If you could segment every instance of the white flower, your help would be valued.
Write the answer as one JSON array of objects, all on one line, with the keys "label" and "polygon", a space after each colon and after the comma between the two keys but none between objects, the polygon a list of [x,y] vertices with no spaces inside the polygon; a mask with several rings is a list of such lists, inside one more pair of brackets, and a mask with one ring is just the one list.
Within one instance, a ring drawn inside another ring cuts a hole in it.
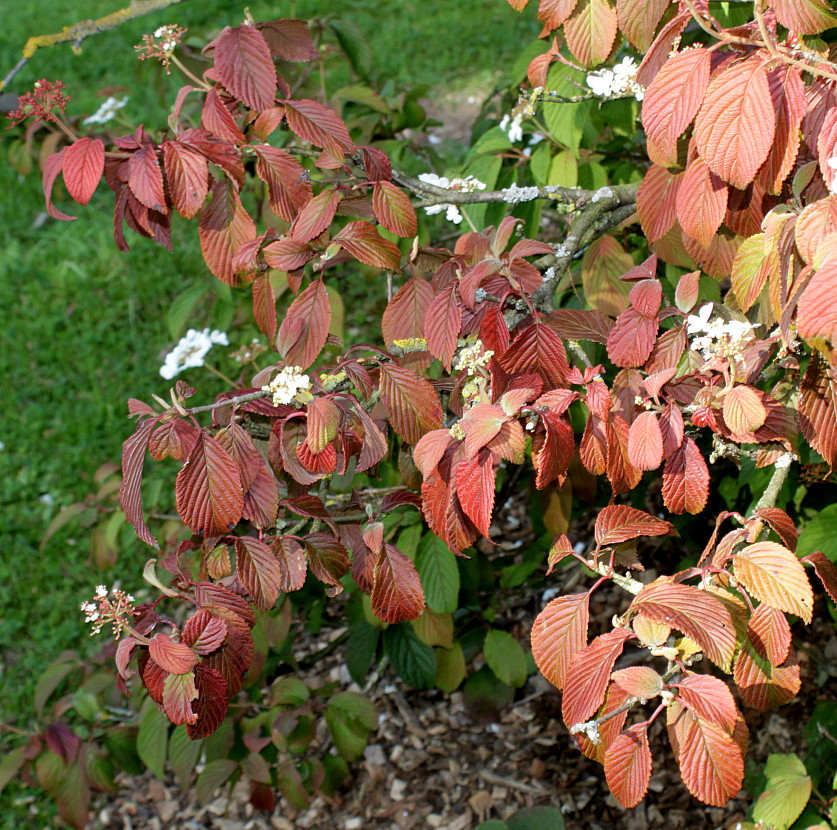
[{"label": "white flower", "polygon": [[466,370],[468,375],[472,375],[476,374],[478,369],[485,367],[493,356],[494,352],[490,350],[484,350],[484,345],[481,340],[477,339],[471,346],[465,347],[460,351],[456,362],[453,367],[457,370]]},{"label": "white flower", "polygon": [[[428,184],[441,188],[465,192],[470,192],[486,189],[486,184],[469,175],[465,178],[455,178],[451,180],[446,177],[441,177],[431,173],[423,173],[418,176],[419,180]],[[461,224],[463,216],[456,205],[445,203],[423,207],[427,215],[434,215],[445,211],[447,220],[456,224]]]},{"label": "white flower", "polygon": [[720,318],[711,318],[713,307],[712,303],[706,303],[696,315],[690,315],[686,320],[688,334],[693,335],[691,344],[692,348],[698,350],[707,361],[715,357],[726,357],[734,360],[739,359],[744,348],[754,337],[754,329],[761,325],[739,320],[724,321]]},{"label": "white flower", "polygon": [[104,585],[96,585],[96,591],[93,598],[100,599],[106,597],[108,593],[108,588]]},{"label": "white flower", "polygon": [[167,354],[163,365],[160,369],[160,375],[164,378],[170,380],[185,369],[203,366],[205,356],[214,344],[229,345],[227,335],[220,331],[206,329],[199,331],[190,328],[187,333],[178,343],[171,352]]},{"label": "white flower", "polygon": [[713,310],[712,303],[706,303],[700,310],[697,315],[690,315],[687,319],[687,333],[692,334],[708,332],[708,322]]},{"label": "white flower", "polygon": [[54,506],[55,502],[54,496],[50,493],[44,493],[39,496],[39,501],[43,504],[47,506]]},{"label": "white flower", "polygon": [[83,125],[102,124],[106,123],[114,118],[117,111],[125,106],[129,100],[128,96],[118,99],[111,96],[105,100],[94,114],[83,120]]},{"label": "white flower", "polygon": [[286,367],[279,372],[268,385],[262,386],[262,391],[271,392],[274,406],[289,405],[299,393],[307,391],[311,385],[309,376],[301,374],[301,367]]},{"label": "white flower", "polygon": [[522,141],[523,137],[522,121],[524,114],[522,110],[513,115],[505,114],[499,124],[500,129],[505,132],[510,142],[515,143]]},{"label": "white flower", "polygon": [[633,58],[626,57],[611,69],[601,69],[587,75],[586,83],[595,96],[603,98],[617,97],[631,94],[639,101],[643,100],[645,90],[636,80],[638,66]]}]

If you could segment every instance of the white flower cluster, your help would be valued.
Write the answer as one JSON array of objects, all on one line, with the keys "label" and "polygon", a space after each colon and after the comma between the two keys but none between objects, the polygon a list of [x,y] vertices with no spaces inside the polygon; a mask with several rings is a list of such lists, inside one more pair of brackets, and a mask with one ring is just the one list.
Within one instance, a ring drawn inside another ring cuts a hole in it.
[{"label": "white flower cluster", "polygon": [[131,595],[115,587],[112,591],[112,600],[109,596],[110,592],[105,585],[98,585],[92,602],[82,602],[80,607],[85,615],[85,622],[91,624],[93,628],[91,636],[99,633],[106,623],[111,623],[114,635],[117,636],[124,627],[130,624],[135,598]]},{"label": "white flower cluster", "polygon": [[519,187],[514,184],[501,190],[503,201],[512,205],[533,200],[539,197],[539,188],[535,186],[523,187]]},{"label": "white flower cluster", "polygon": [[[441,177],[431,173],[422,173],[418,177],[420,181],[442,188],[466,192],[470,192],[486,189],[486,184],[469,175],[465,179],[459,178],[449,179],[445,177]],[[461,224],[463,216],[455,204],[441,204],[424,207],[425,212],[430,216],[446,211],[446,219],[456,224]]]},{"label": "white flower cluster", "polygon": [[484,350],[484,345],[481,340],[477,339],[473,345],[464,348],[460,351],[456,362],[453,367],[457,370],[466,370],[468,375],[475,375],[478,369],[485,367],[493,356],[494,352],[490,350]]},{"label": "white flower cluster", "polygon": [[633,58],[625,57],[620,64],[615,65],[612,69],[601,69],[587,75],[586,82],[593,94],[602,98],[611,98],[631,94],[639,101],[643,99],[645,90],[636,80],[638,66]]},{"label": "white flower cluster", "polygon": [[211,348],[213,344],[229,345],[227,335],[220,331],[206,328],[201,331],[193,329],[188,330],[171,352],[166,355],[163,365],[160,369],[160,375],[166,379],[171,379],[187,368],[193,368],[202,366],[206,355]]},{"label": "white flower cluster", "polygon": [[166,52],[172,52],[180,40],[180,36],[179,27],[172,25],[160,26],[154,33],[154,38],[162,43],[158,44],[162,50]]},{"label": "white flower cluster", "polygon": [[715,357],[726,357],[732,359],[737,359],[748,342],[754,338],[753,330],[760,325],[736,320],[725,321],[720,318],[710,319],[713,308],[712,303],[706,303],[696,315],[690,315],[687,319],[687,333],[692,336],[692,347],[700,352],[706,361]]},{"label": "white flower cluster", "polygon": [[112,96],[105,100],[94,114],[83,120],[83,125],[104,124],[108,122],[114,118],[118,110],[124,107],[129,102],[129,97],[127,96],[118,99]]},{"label": "white flower cluster", "polygon": [[311,385],[309,376],[301,373],[301,367],[285,367],[268,384],[261,387],[262,391],[271,392],[274,406],[289,405],[299,393],[307,391]]},{"label": "white flower cluster", "polygon": [[[831,182],[829,186],[829,191],[833,194],[837,193],[837,172],[832,176]],[[830,169],[837,171],[837,156],[829,158],[827,164]]]},{"label": "white flower cluster", "polygon": [[505,133],[511,143],[516,143],[523,140],[522,120],[525,114],[522,109],[512,115],[508,114],[504,115],[499,124],[499,128]]}]

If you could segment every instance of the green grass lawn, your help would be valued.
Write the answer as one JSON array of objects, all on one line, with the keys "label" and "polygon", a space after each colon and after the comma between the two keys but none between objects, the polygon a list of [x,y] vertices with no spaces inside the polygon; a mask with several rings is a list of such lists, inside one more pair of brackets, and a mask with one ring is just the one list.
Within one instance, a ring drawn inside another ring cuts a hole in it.
[{"label": "green grass lawn", "polygon": [[[147,551],[137,542],[123,552],[118,567],[105,574],[91,568],[89,534],[77,525],[67,525],[39,552],[43,531],[62,506],[78,501],[94,489],[93,473],[102,463],[118,461],[122,442],[131,430],[124,402],[130,396],[149,399],[151,393],[166,394],[157,370],[171,341],[165,315],[172,299],[191,284],[212,284],[198,252],[195,228],[176,227],[174,255],[133,235],[131,254],[119,254],[112,240],[112,197],[104,186],[73,224],[46,220],[37,170],[21,179],[5,161],[9,144],[4,133],[0,139],[0,225],[4,229],[0,271],[0,301],[4,314],[0,369],[5,408],[0,455],[0,503],[4,518],[0,538],[0,721],[24,730],[33,725],[32,691],[39,672],[62,650],[90,648],[78,606],[95,584],[123,577],[129,590],[138,588]],[[63,79],[73,100],[69,110],[86,116],[102,101],[96,94],[102,87],[124,85],[132,95],[125,118],[153,129],[165,123],[165,105],[181,81],[174,75],[169,79],[134,59],[132,47],[145,31],[176,21],[203,39],[222,26],[240,22],[245,4],[256,20],[282,16],[344,15],[369,38],[372,78],[378,83],[447,85],[468,79],[476,69],[494,71],[507,67],[538,30],[533,14],[515,15],[503,0],[469,0],[468,4],[436,0],[357,0],[350,4],[312,0],[239,3],[203,0],[161,12],[86,41],[79,57],[66,46],[40,51],[12,84],[12,91],[26,91],[37,78]],[[55,31],[83,16],[99,16],[128,3],[117,0],[42,0],[11,5],[4,10],[0,60],[0,77],[15,63],[27,36]],[[350,79],[345,64],[338,64],[328,84],[333,89]],[[211,378],[197,371],[185,376],[209,392],[216,391]],[[200,327],[212,323],[199,309],[190,324]],[[9,736],[0,732],[0,752]]]}]

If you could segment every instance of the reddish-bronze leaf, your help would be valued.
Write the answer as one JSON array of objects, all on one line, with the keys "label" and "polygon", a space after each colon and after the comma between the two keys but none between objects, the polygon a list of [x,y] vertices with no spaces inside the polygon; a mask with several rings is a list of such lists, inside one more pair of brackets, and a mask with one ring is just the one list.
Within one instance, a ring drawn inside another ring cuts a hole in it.
[{"label": "reddish-bronze leaf", "polygon": [[225,178],[217,181],[213,186],[211,202],[202,210],[199,227],[199,236],[202,253],[209,269],[218,279],[229,285],[235,285],[237,281],[233,265],[234,256],[238,248],[256,238],[256,230],[254,222],[243,206],[238,194],[232,184]]},{"label": "reddish-bronze leaf", "polygon": [[733,556],[734,572],[740,584],[759,601],[779,610],[799,616],[807,623],[811,622],[813,607],[813,591],[802,564],[793,552],[775,542],[765,541],[749,545]]},{"label": "reddish-bronze leaf", "polygon": [[734,732],[736,721],[740,716],[730,689],[725,682],[710,675],[685,672],[676,683],[680,700],[696,717],[709,722],[722,729],[730,735]]},{"label": "reddish-bronze leaf", "polygon": [[246,493],[250,488],[260,468],[263,461],[261,456],[256,448],[250,435],[240,424],[232,421],[229,426],[216,433],[215,438],[234,460],[238,466],[242,490]]},{"label": "reddish-bronze leaf", "polygon": [[795,523],[785,511],[779,508],[772,508],[768,507],[759,509],[752,514],[752,518],[760,518],[767,522],[771,529],[778,534],[782,541],[790,550],[795,551],[797,546],[798,536]]},{"label": "reddish-bronze leaf", "polygon": [[802,382],[799,403],[799,420],[802,433],[808,443],[824,458],[831,470],[837,465],[837,376],[818,352],[814,352]]},{"label": "reddish-bronze leaf", "polygon": [[800,128],[807,106],[805,88],[799,67],[779,66],[768,71],[768,80],[777,120],[776,133],[771,150],[757,177],[769,194],[780,195],[785,181],[792,170],[798,154],[801,139]]},{"label": "reddish-bronze leaf", "polygon": [[307,203],[298,213],[289,231],[291,238],[303,242],[307,242],[321,235],[325,229],[329,227],[333,219],[340,201],[340,192],[336,189],[325,189]]},{"label": "reddish-bronze leaf", "polygon": [[170,674],[178,675],[190,672],[199,661],[198,655],[185,643],[175,642],[165,634],[156,634],[149,643],[149,655],[162,669]]},{"label": "reddish-bronze leaf", "polygon": [[316,254],[308,243],[287,237],[269,243],[263,250],[265,260],[269,267],[284,271],[292,271],[303,267]]},{"label": "reddish-bronze leaf", "polygon": [[336,436],[340,418],[340,408],[329,398],[315,398],[307,406],[308,445],[314,454],[321,452]]},{"label": "reddish-bronze leaf", "polygon": [[[64,213],[56,208],[52,202],[52,189],[56,178],[62,171],[66,149],[64,148],[58,152],[50,154],[45,160],[43,170],[42,185],[45,198],[45,202],[48,214],[53,218],[64,221],[71,221],[77,218]],[[127,245],[124,244],[124,237],[121,241],[124,246],[121,250],[127,250]]]},{"label": "reddish-bronze leaf", "polygon": [[754,432],[763,425],[767,417],[767,412],[758,393],[751,387],[739,385],[727,390],[724,396],[723,405],[723,413],[724,421],[733,433],[741,435]]},{"label": "reddish-bronze leaf", "polygon": [[279,582],[279,590],[286,593],[298,590],[303,587],[307,572],[307,563],[303,549],[295,539],[284,537],[278,537],[271,541],[271,549],[280,566],[281,575]]},{"label": "reddish-bronze leaf", "polygon": [[257,157],[256,174],[268,185],[268,196],[271,210],[287,222],[292,222],[299,210],[312,199],[312,186],[302,165],[287,151],[264,144],[251,145]]},{"label": "reddish-bronze leaf", "polygon": [[604,769],[608,786],[615,797],[624,808],[631,808],[637,805],[646,794],[652,768],[652,758],[647,736],[647,725],[641,724],[631,727],[617,736],[606,752],[604,762]]},{"label": "reddish-bronze leaf", "polygon": [[681,445],[667,460],[664,467],[662,492],[664,503],[667,509],[676,514],[688,513],[696,514],[702,511],[708,499],[709,471],[701,452],[692,438],[685,437]]},{"label": "reddish-bronze leaf", "polygon": [[651,411],[644,411],[638,416],[630,426],[628,438],[628,457],[631,464],[639,470],[653,470],[658,468],[663,460],[664,453],[662,432],[656,413]]},{"label": "reddish-bronze leaf", "polygon": [[635,636],[631,629],[617,628],[594,639],[589,645],[575,653],[571,658],[567,672],[562,704],[562,713],[565,724],[570,727],[587,720],[601,706],[614,664],[623,651],[625,642]]},{"label": "reddish-bronze leaf", "polygon": [[63,152],[63,175],[65,184],[70,195],[78,204],[87,205],[94,192],[103,174],[105,155],[104,145],[101,140],[88,137],[83,137],[68,145]]},{"label": "reddish-bronze leaf", "polygon": [[807,339],[822,338],[837,342],[837,306],[832,301],[837,289],[837,256],[830,256],[814,274],[806,286],[799,301],[797,313],[797,324],[800,336]]},{"label": "reddish-bronze leaf", "polygon": [[363,446],[358,461],[356,472],[363,472],[376,464],[386,455],[388,446],[386,436],[372,419],[365,411],[360,404],[355,403],[355,411],[363,427],[364,432],[363,439]]},{"label": "reddish-bronze leaf", "polygon": [[155,148],[147,146],[141,148],[132,154],[128,162],[128,186],[131,192],[142,205],[163,214],[167,213],[162,171],[157,156]]},{"label": "reddish-bronze leaf", "polygon": [[257,276],[252,284],[253,311],[255,320],[261,332],[266,335],[269,342],[273,341],[277,332],[276,299],[269,273],[262,273]]},{"label": "reddish-bronze leaf", "polygon": [[227,626],[223,619],[212,615],[209,611],[201,608],[188,618],[182,629],[182,641],[200,655],[206,655],[211,653],[222,646],[227,636]]},{"label": "reddish-bronze leaf", "polygon": [[790,627],[784,613],[763,603],[755,611],[748,622],[747,635],[756,653],[763,659],[767,659],[772,666],[780,666],[787,659],[791,643],[791,634]]},{"label": "reddish-bronze leaf", "polygon": [[493,510],[495,493],[495,474],[492,456],[489,450],[483,449],[471,459],[462,461],[457,468],[456,477],[457,496],[464,512],[471,520],[482,535],[488,538]]},{"label": "reddish-bronze leaf", "polygon": [[451,370],[452,358],[457,346],[458,339],[462,325],[462,313],[456,292],[455,284],[452,284],[436,295],[434,299],[428,304],[424,325],[428,348],[431,354],[440,360],[448,372]]},{"label": "reddish-bronze leaf", "polygon": [[212,134],[229,145],[239,145],[246,142],[246,138],[239,128],[233,116],[222,100],[217,90],[213,88],[207,92],[201,117],[201,124]]},{"label": "reddish-bronze leaf", "polygon": [[393,296],[384,312],[381,323],[384,342],[387,347],[397,340],[413,338],[423,338],[425,334],[425,320],[428,308],[433,300],[434,294],[431,283],[412,276]]},{"label": "reddish-bronze leaf", "polygon": [[344,122],[334,111],[313,100],[301,99],[302,100],[284,101],[289,128],[304,140],[324,150],[333,157],[342,161],[344,154],[353,150],[354,146]]},{"label": "reddish-bronze leaf", "polygon": [[138,421],[135,432],[123,443],[122,460],[122,481],[119,494],[120,504],[128,522],[134,526],[140,539],[153,547],[159,549],[159,544],[146,525],[142,511],[142,490],[143,464],[151,433],[159,422],[161,416],[153,416]]},{"label": "reddish-bronze leaf", "polygon": [[613,672],[611,679],[630,696],[645,701],[649,700],[659,695],[663,689],[663,679],[656,671],[646,666],[635,666]]},{"label": "reddish-bronze leaf", "polygon": [[186,724],[187,735],[192,740],[197,740],[210,736],[218,727],[226,715],[228,703],[228,687],[223,675],[219,671],[204,664],[200,664],[195,667],[195,683],[198,693],[198,698],[192,702],[192,709],[196,716],[196,722]]},{"label": "reddish-bronze leaf", "polygon": [[643,536],[678,535],[673,525],[640,510],[624,505],[611,505],[604,508],[596,518],[595,529],[596,542],[600,546],[613,545]]},{"label": "reddish-bronze leaf", "polygon": [[631,490],[638,485],[642,477],[642,472],[634,467],[630,462],[628,456],[628,446],[629,426],[625,419],[615,413],[607,427],[607,447],[606,472],[612,488],[615,495]]},{"label": "reddish-bronze leaf", "polygon": [[699,154],[717,175],[739,189],[745,189],[767,158],[773,143],[776,120],[765,64],[758,55],[723,68],[710,82],[702,105],[695,122],[695,138]]},{"label": "reddish-bronze leaf", "polygon": [[817,34],[837,25],[837,15],[831,10],[823,0],[771,0],[771,5],[778,21],[781,25],[801,35],[808,34]]},{"label": "reddish-bronze leaf", "polygon": [[620,30],[637,51],[644,53],[648,51],[654,39],[654,33],[669,5],[669,0],[617,0],[616,7],[618,24]]},{"label": "reddish-bronze leaf", "polygon": [[[662,302],[663,295],[662,286],[655,276],[657,264],[657,255],[653,254],[643,263],[632,270],[642,274],[650,274],[651,276],[639,279],[632,287],[629,294],[629,300],[632,306],[644,316],[656,319]],[[621,278],[627,280],[633,272],[629,272]]]},{"label": "reddish-bronze leaf", "polygon": [[837,604],[837,567],[820,551],[815,551],[807,556],[802,560],[813,567],[824,588],[833,601]]},{"label": "reddish-bronze leaf", "polygon": [[677,194],[682,180],[682,173],[673,174],[664,167],[652,164],[640,185],[637,196],[637,212],[644,232],[649,241],[653,243],[663,239],[674,226],[676,221]]},{"label": "reddish-bronze leaf", "polygon": [[345,547],[336,539],[328,534],[320,533],[310,533],[304,539],[311,571],[317,579],[331,586],[340,586],[339,580],[349,571],[349,561]]},{"label": "reddish-bronze leaf", "polygon": [[563,339],[570,340],[586,340],[605,344],[614,325],[612,320],[601,312],[592,310],[559,309],[550,313],[546,319],[547,324]]},{"label": "reddish-bronze leaf", "polygon": [[471,458],[483,447],[489,444],[494,437],[498,434],[502,426],[508,419],[504,411],[498,406],[482,403],[484,404],[476,404],[467,411],[465,416],[459,423],[465,435],[465,452],[467,457]]},{"label": "reddish-bronze leaf", "polygon": [[[551,31],[562,25],[575,10],[578,0],[539,0],[538,19],[544,26],[544,30]],[[509,0],[514,9],[521,12],[529,0]]]},{"label": "reddish-bronze leaf", "polygon": [[420,578],[412,561],[393,545],[385,544],[375,563],[374,576],[374,584],[371,595],[371,607],[377,617],[387,623],[394,624],[407,620],[417,619],[423,613],[425,606],[425,599]]},{"label": "reddish-bronze leaf", "polygon": [[167,141],[162,144],[163,162],[169,193],[174,207],[186,220],[194,217],[202,207],[208,193],[210,180],[207,161],[205,157],[178,141]]},{"label": "reddish-bronze leaf", "polygon": [[416,466],[425,478],[429,477],[436,468],[452,440],[449,429],[439,429],[428,432],[419,439],[413,450],[413,459]]},{"label": "reddish-bronze leaf", "polygon": [[588,306],[616,318],[628,308],[629,285],[619,278],[634,267],[633,259],[613,236],[604,235],[589,245],[582,259],[581,269],[585,300]]},{"label": "reddish-bronze leaf", "polygon": [[667,722],[670,740],[679,764],[682,778],[692,795],[711,806],[723,807],[739,791],[743,783],[744,767],[742,753],[738,744],[727,732],[711,723],[698,718],[680,703],[676,703],[667,709]]},{"label": "reddish-bronze leaf", "polygon": [[274,105],[277,85],[277,78],[275,68],[268,44],[261,32],[252,25],[243,26],[224,30],[214,42],[214,57],[215,71],[221,84],[252,109],[263,110]]},{"label": "reddish-bronze leaf", "polygon": [[364,221],[354,221],[347,224],[337,235],[332,238],[331,243],[339,245],[360,262],[371,266],[393,270],[399,270],[400,266],[401,256],[399,249],[395,244],[383,238],[373,225]]},{"label": "reddish-bronze leaf", "polygon": [[275,522],[277,514],[279,497],[277,480],[263,459],[260,459],[259,468],[247,491],[244,495],[243,518],[251,522],[258,528],[263,529],[272,526]]},{"label": "reddish-bronze leaf", "polygon": [[683,174],[677,194],[677,217],[684,231],[705,247],[709,246],[724,220],[727,211],[728,185],[712,171],[702,158],[696,155]]},{"label": "reddish-bronze leaf", "polygon": [[654,347],[658,326],[656,318],[651,319],[634,308],[628,308],[619,315],[613,328],[608,336],[607,347],[608,356],[615,365],[621,367],[639,367],[647,361]]},{"label": "reddish-bronze leaf", "polygon": [[441,427],[443,420],[443,413],[437,392],[428,381],[409,370],[392,363],[384,363],[380,369],[380,390],[381,400],[388,413],[392,427],[400,437],[410,445],[415,445],[424,434]]},{"label": "reddish-bronze leaf", "polygon": [[187,460],[177,476],[175,489],[177,511],[183,521],[194,533],[204,536],[216,536],[225,534],[236,525],[242,516],[243,496],[238,465],[216,439],[201,431]]},{"label": "reddish-bronze leaf", "polygon": [[164,684],[162,704],[166,715],[172,723],[176,725],[196,723],[197,717],[192,708],[192,704],[198,697],[198,692],[195,682],[195,674],[192,670],[184,674],[171,674],[166,677]]},{"label": "reddish-bronze leaf", "polygon": [[236,572],[240,583],[259,609],[266,611],[275,605],[279,592],[283,574],[278,561],[270,547],[264,542],[254,537],[243,536],[236,539],[235,545],[236,553]]},{"label": "reddish-bronze leaf", "polygon": [[325,345],[332,317],[332,313],[324,281],[320,278],[311,283],[292,303],[279,329],[276,346],[278,351],[287,365],[305,369],[313,363]]},{"label": "reddish-bronze leaf", "polygon": [[711,661],[723,669],[728,671],[736,645],[736,631],[729,611],[721,601],[707,592],[686,584],[670,582],[670,578],[661,577],[641,589],[631,604],[631,609],[655,621],[675,628],[696,642]]},{"label": "reddish-bronze leaf", "polygon": [[304,62],[318,59],[320,55],[311,38],[307,21],[296,19],[281,19],[267,22],[256,23],[256,27],[263,35],[268,45],[273,58],[295,62]]},{"label": "reddish-bronze leaf", "polygon": [[[709,81],[711,53],[707,49],[697,48],[674,54],[660,70],[646,91],[642,107],[642,123],[648,139],[648,153],[652,161],[662,167],[676,166],[678,159],[677,142],[700,110]],[[657,238],[665,235],[665,230]]]},{"label": "reddish-bronze leaf", "polygon": [[534,373],[540,376],[548,388],[568,386],[566,378],[569,371],[569,367],[563,343],[546,322],[537,321],[517,334],[509,348],[500,359],[501,366],[508,374],[529,374]]},{"label": "reddish-bronze leaf", "polygon": [[733,676],[744,704],[760,711],[765,711],[788,703],[795,697],[801,687],[800,670],[798,659],[792,649],[783,665],[773,666],[767,659],[760,657],[749,642],[744,642],[736,658]]},{"label": "reddish-bronze leaf", "polygon": [[606,60],[609,55],[618,31],[617,18],[615,10],[608,0],[585,0],[576,6],[575,11],[564,23],[564,33],[569,49],[577,60],[587,66],[594,66]]},{"label": "reddish-bronze leaf", "polygon": [[417,221],[415,211],[409,198],[400,188],[388,181],[377,181],[374,186],[373,193],[373,209],[378,222],[396,236],[412,238],[417,234]]}]

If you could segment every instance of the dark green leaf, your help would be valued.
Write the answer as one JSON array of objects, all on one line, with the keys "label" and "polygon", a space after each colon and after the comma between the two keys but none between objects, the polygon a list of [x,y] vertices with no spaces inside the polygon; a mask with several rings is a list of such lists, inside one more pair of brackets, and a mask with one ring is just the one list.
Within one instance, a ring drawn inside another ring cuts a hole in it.
[{"label": "dark green leaf", "polygon": [[431,688],[435,685],[436,669],[436,658],[433,649],[419,640],[410,623],[400,623],[386,629],[383,636],[385,652],[389,658],[396,673],[408,686],[418,689]]}]

